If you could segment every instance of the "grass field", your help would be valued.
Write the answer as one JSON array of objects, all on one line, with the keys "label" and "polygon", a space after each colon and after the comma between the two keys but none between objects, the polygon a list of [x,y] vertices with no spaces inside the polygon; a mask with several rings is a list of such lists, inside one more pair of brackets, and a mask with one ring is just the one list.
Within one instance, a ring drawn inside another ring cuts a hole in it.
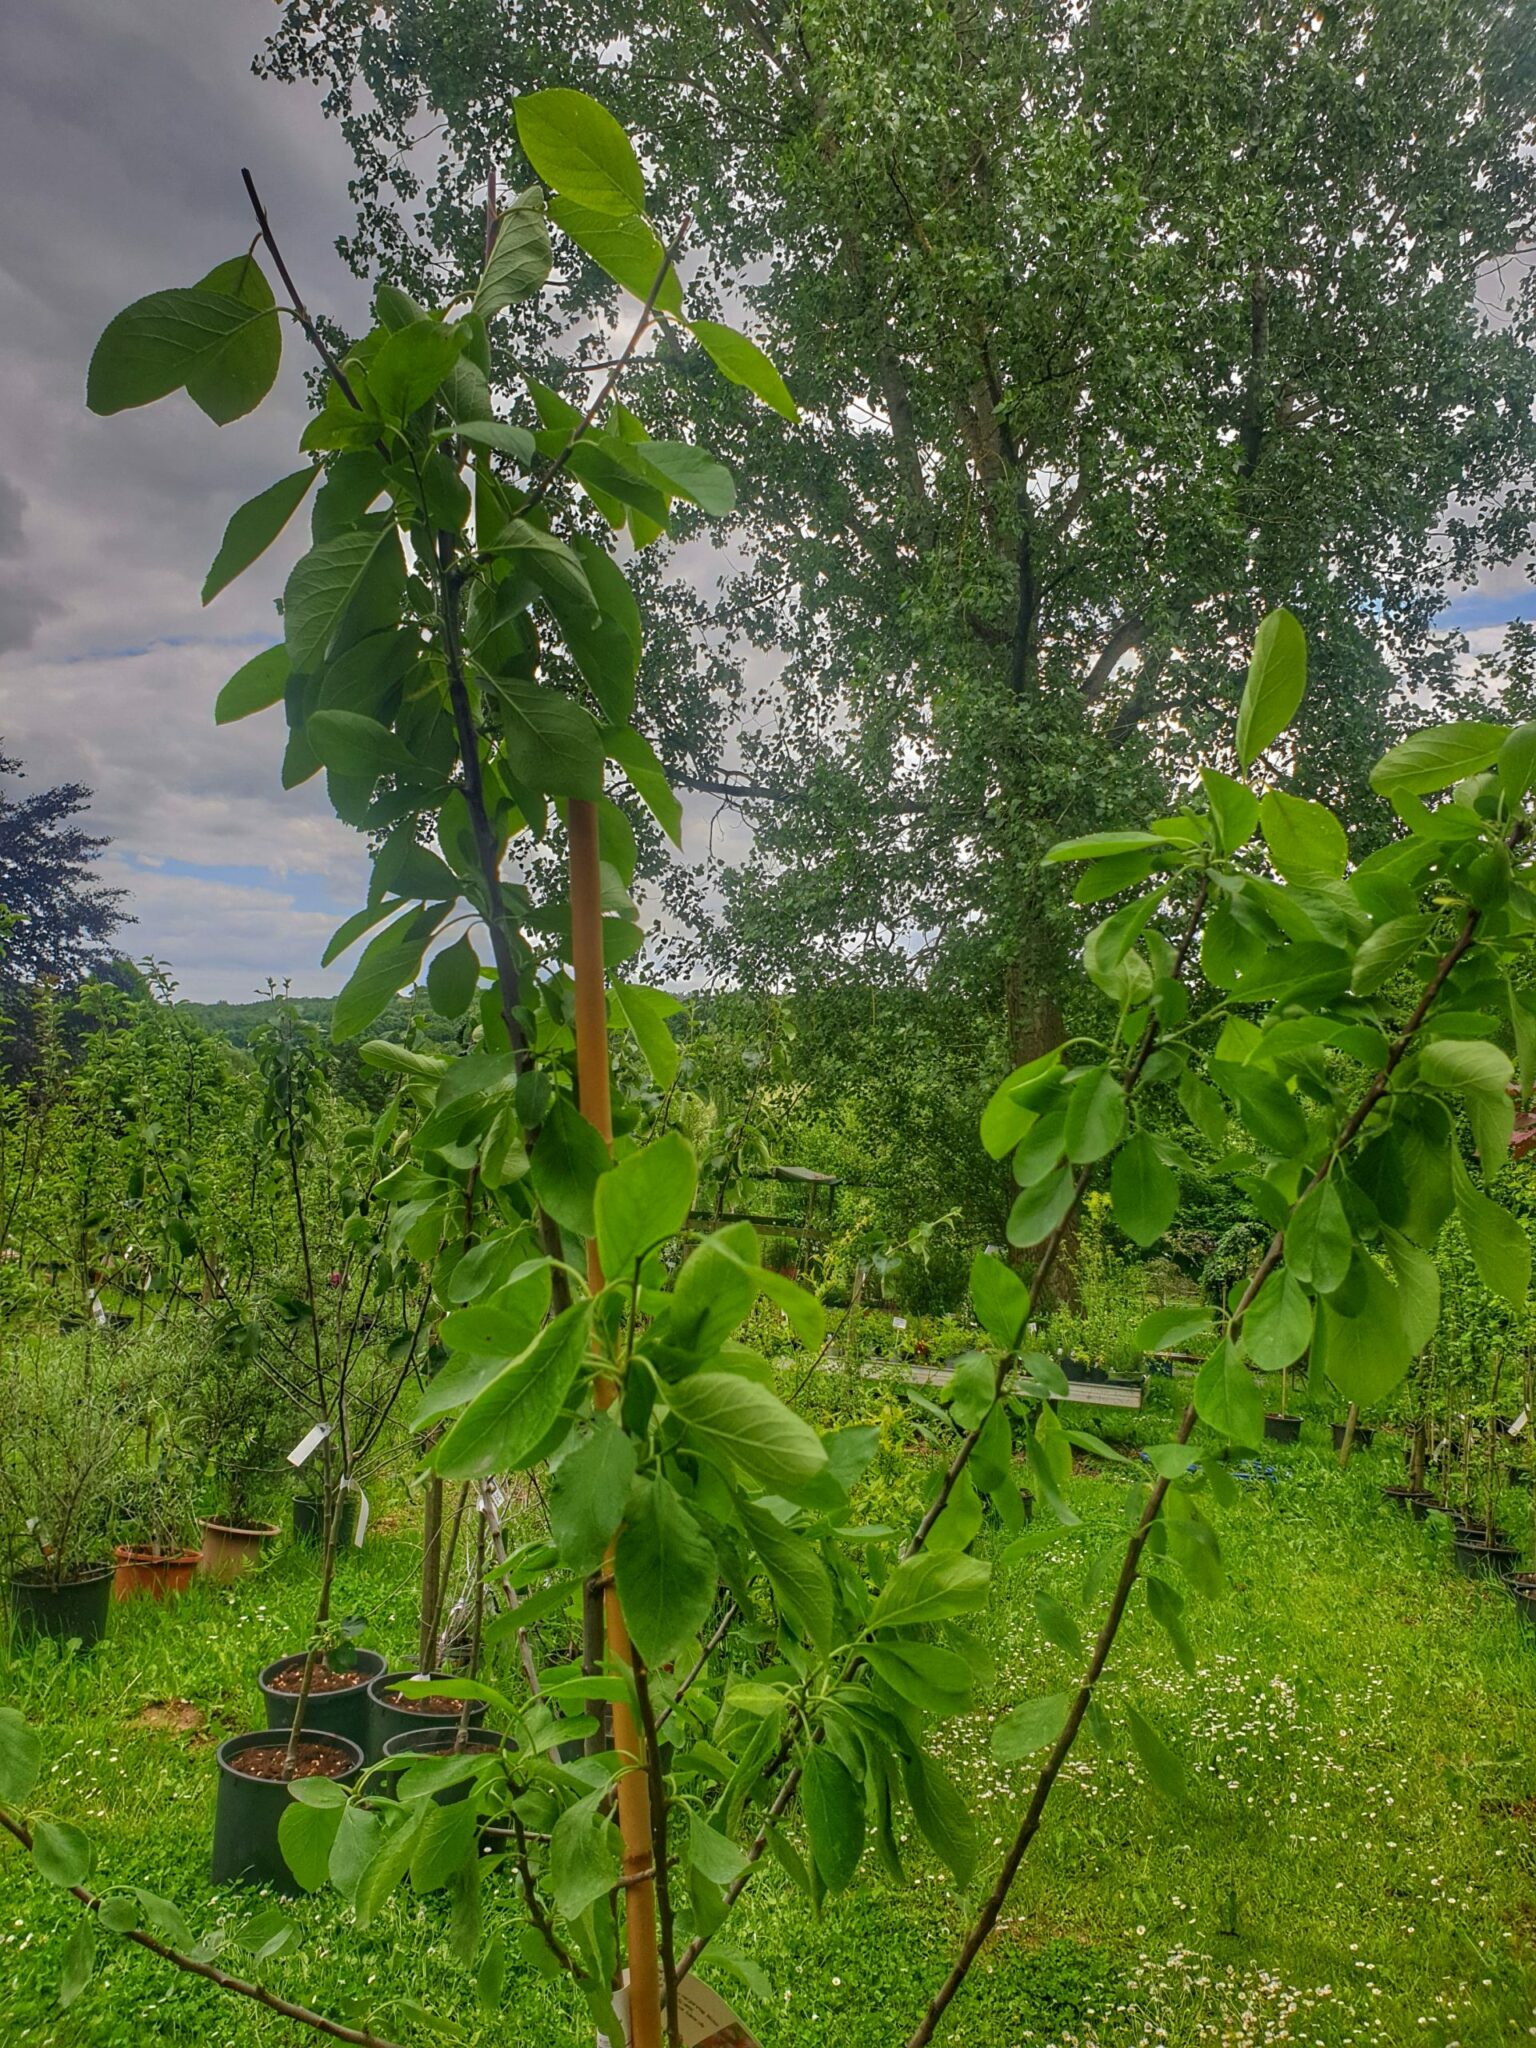
[{"label": "grass field", "polygon": [[[1175,1804],[1148,1787],[1129,1742],[1080,1747],[1059,1787],[998,1935],[955,2008],[945,2038],[960,2048],[1128,2048],[1128,2044],[1312,2044],[1312,2048],[1472,2047],[1536,2037],[1536,1647],[1500,1590],[1458,1576],[1443,1536],[1380,1503],[1379,1485],[1397,1476],[1391,1447],[1357,1458],[1347,1474],[1306,1444],[1248,1483],[1221,1527],[1230,1585],[1219,1603],[1189,1603],[1197,1673],[1187,1676],[1139,1603],[1121,1636],[1103,1705],[1140,1707],[1187,1761],[1191,1791]],[[254,1723],[256,1667],[302,1640],[313,1561],[289,1547],[257,1576],[225,1592],[201,1586],[177,1606],[118,1609],[111,1640],[83,1661],[33,1653],[0,1667],[0,1700],[19,1706],[44,1730],[46,1800],[94,1836],[100,1884],[136,1882],[176,1899],[198,1931],[243,1920],[260,1898],[210,1892],[206,1872],[217,1739]],[[732,1930],[761,1973],[755,1991],[717,1967],[713,1977],[769,2048],[889,2048],[902,2042],[949,1958],[968,1901],[916,1851],[904,1891],[869,1870],[817,1920],[774,1867],[761,1871]],[[252,2048],[303,2037],[297,2028],[127,1948],[106,1944],[97,1978],[66,2014],[55,2003],[60,1953],[77,1907],[0,1849],[0,2039],[49,2048]],[[417,2000],[457,2023],[465,2040],[558,2048],[592,2039],[565,1993],[514,1963],[502,2012],[485,2023],[443,1947],[444,1903],[402,1892],[364,1935],[332,1894],[295,1904],[303,1942],[265,1967],[275,1988],[335,2013],[364,2007],[380,2030],[407,2041],[425,2037],[396,2001]],[[998,1664],[988,1710],[941,1733],[941,1748],[977,1775],[990,1842],[1006,1840],[1030,1775],[989,1761],[986,1724],[996,1709],[1070,1683],[1074,1660],[1042,1642],[1030,1596],[1043,1583],[1076,1596],[1088,1556],[1115,1536],[1126,1492],[1111,1475],[1073,1481],[1083,1526],[1000,1578],[982,1632]],[[370,1643],[405,1656],[412,1638],[413,1541],[384,1530],[346,1568],[342,1606],[370,1613]],[[145,1707],[174,1698],[195,1703],[207,1726],[190,1734],[145,1726]],[[495,1895],[487,1919],[513,1928],[518,1916]]]}]

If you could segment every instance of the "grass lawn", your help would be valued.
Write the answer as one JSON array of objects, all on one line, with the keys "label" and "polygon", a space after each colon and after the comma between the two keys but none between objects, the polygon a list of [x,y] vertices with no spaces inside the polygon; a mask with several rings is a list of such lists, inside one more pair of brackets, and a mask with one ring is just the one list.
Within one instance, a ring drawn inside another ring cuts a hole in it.
[{"label": "grass lawn", "polygon": [[[1230,1587],[1223,1600],[1188,1604],[1198,1671],[1188,1677],[1137,1599],[1102,1698],[1118,1729],[1122,1704],[1136,1704],[1190,1765],[1190,1795],[1174,1804],[1150,1788],[1123,1733],[1107,1751],[1082,1744],[1058,1789],[1003,1923],[942,2037],[957,2048],[1126,2048],[1135,2042],[1465,2048],[1536,2037],[1536,1645],[1500,1591],[1459,1577],[1442,1536],[1380,1503],[1378,1487],[1398,1475],[1392,1446],[1357,1458],[1347,1475],[1308,1447],[1279,1451],[1221,1523]],[[137,1882],[175,1899],[199,1931],[244,1920],[260,1897],[208,1890],[215,1740],[255,1723],[255,1669],[302,1640],[314,1559],[289,1546],[260,1574],[225,1592],[201,1586],[178,1605],[119,1608],[109,1641],[84,1661],[31,1653],[0,1666],[0,1700],[21,1707],[44,1731],[46,1800],[94,1836],[100,1885]],[[917,1852],[903,1891],[872,1868],[818,1920],[772,1864],[750,1887],[732,1933],[764,1974],[765,1990],[710,1972],[769,2048],[898,2048],[949,1959],[968,1901]],[[58,2012],[55,1988],[63,1943],[78,1908],[40,1882],[10,1847],[0,1849],[0,2039],[49,2048],[251,2048],[305,2038],[302,2031],[124,1946],[103,1942],[104,1967],[70,2012]],[[407,2041],[425,2037],[395,2000],[417,2000],[460,2023],[463,2039],[544,2048],[591,2042],[590,2028],[563,1992],[514,1961],[501,2014],[484,2023],[442,1946],[446,1904],[402,1892],[363,1935],[333,1893],[295,1904],[303,1942],[264,1968],[275,1989],[339,2014],[362,2001],[376,2026]],[[1043,1642],[1032,1604],[1037,1586],[1064,1590],[1084,1626],[1083,1566],[1119,1529],[1127,1493],[1113,1476],[1081,1476],[1071,1494],[1084,1524],[1000,1579],[982,1632],[999,1672],[987,1712],[941,1731],[940,1748],[979,1781],[986,1844],[1006,1840],[1032,1773],[991,1763],[985,1735],[993,1710],[1071,1683],[1076,1660]],[[406,1657],[413,1635],[414,1541],[386,1530],[346,1564],[341,1608],[369,1611],[371,1644]],[[173,1698],[195,1702],[208,1726],[192,1734],[146,1727],[144,1708]],[[488,1925],[520,1923],[493,1886]]]}]

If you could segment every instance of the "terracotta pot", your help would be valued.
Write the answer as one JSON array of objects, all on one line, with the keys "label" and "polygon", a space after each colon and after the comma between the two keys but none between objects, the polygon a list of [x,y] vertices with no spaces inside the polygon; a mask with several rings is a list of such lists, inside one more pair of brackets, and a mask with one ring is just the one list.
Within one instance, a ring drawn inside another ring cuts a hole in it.
[{"label": "terracotta pot", "polygon": [[278,1537],[281,1532],[276,1524],[265,1523],[239,1527],[209,1519],[202,1521],[203,1543],[199,1566],[201,1573],[226,1584],[259,1561],[265,1544]]},{"label": "terracotta pot", "polygon": [[122,1601],[143,1597],[162,1600],[169,1594],[180,1594],[187,1591],[202,1554],[196,1549],[157,1553],[146,1547],[115,1545],[114,1600]]}]

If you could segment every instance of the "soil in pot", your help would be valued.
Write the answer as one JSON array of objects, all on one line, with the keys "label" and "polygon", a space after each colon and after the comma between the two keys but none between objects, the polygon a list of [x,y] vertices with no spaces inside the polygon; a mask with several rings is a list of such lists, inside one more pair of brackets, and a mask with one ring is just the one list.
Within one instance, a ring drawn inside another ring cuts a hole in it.
[{"label": "soil in pot", "polygon": [[[213,1883],[247,1882],[267,1884],[291,1897],[300,1892],[283,1856],[277,1835],[282,1815],[291,1802],[285,1772],[286,1739],[264,1730],[234,1736],[219,1745],[216,1755],[219,1773],[212,1856]],[[302,1734],[294,1777],[326,1776],[342,1784],[350,1783],[364,1766],[362,1748],[346,1738],[307,1729]]]},{"label": "soil in pot", "polygon": [[1496,1540],[1491,1543],[1479,1535],[1456,1536],[1455,1549],[1457,1566],[1468,1577],[1478,1577],[1488,1574],[1504,1574],[1518,1562],[1518,1552],[1514,1546]]},{"label": "soil in pot", "polygon": [[158,1600],[188,1591],[201,1556],[198,1550],[185,1550],[178,1553],[156,1552],[151,1549],[132,1546],[116,1546],[113,1597],[118,1601],[146,1597]]},{"label": "soil in pot", "polygon": [[1292,1445],[1299,1440],[1302,1419],[1298,1416],[1266,1414],[1264,1420],[1264,1434],[1267,1439]]},{"label": "soil in pot", "polygon": [[13,1626],[21,1638],[47,1636],[60,1641],[75,1639],[88,1648],[100,1640],[106,1629],[116,1567],[106,1564],[85,1568],[57,1583],[41,1575],[17,1574],[10,1580],[10,1603]]},{"label": "soil in pot", "polygon": [[[385,1669],[385,1659],[376,1652],[359,1649],[355,1653],[356,1663],[349,1669],[332,1671],[320,1663],[314,1673],[305,1712],[305,1727],[347,1737],[368,1754],[372,1719],[368,1687]],[[303,1672],[304,1653],[297,1653],[274,1661],[259,1672],[258,1683],[265,1705],[267,1727],[274,1729],[290,1729]]]},{"label": "soil in pot", "polygon": [[[456,1725],[464,1703],[445,1694],[416,1698],[402,1697],[394,1689],[415,1677],[427,1676],[444,1681],[453,1675],[439,1670],[428,1675],[399,1670],[376,1677],[367,1688],[371,1706],[369,1758],[378,1761],[392,1737],[415,1730]],[[484,1720],[485,1702],[473,1701],[469,1703],[471,1725],[477,1725]]]},{"label": "soil in pot", "polygon": [[266,1544],[280,1536],[278,1525],[266,1523],[243,1526],[222,1523],[216,1520],[206,1520],[202,1522],[203,1544],[199,1569],[203,1574],[225,1584],[259,1561]]}]

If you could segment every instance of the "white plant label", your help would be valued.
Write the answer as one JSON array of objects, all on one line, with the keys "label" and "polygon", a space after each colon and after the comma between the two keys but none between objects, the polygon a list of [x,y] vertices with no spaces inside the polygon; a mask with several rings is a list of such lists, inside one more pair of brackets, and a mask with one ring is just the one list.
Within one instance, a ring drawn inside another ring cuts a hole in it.
[{"label": "white plant label", "polygon": [[342,1483],[348,1486],[354,1486],[358,1496],[358,1509],[352,1542],[354,1547],[360,1549],[363,1545],[367,1530],[370,1516],[370,1503],[364,1490],[354,1482],[347,1480]]},{"label": "white plant label", "polygon": [[[760,2048],[760,2044],[719,1995],[691,1974],[678,1988],[679,2025],[684,2048]],[[615,1994],[614,2007],[623,2024],[626,2047],[631,2042],[627,1984]]]},{"label": "white plant label", "polygon": [[904,1330],[908,1327],[907,1318],[899,1316],[893,1316],[891,1320],[891,1327],[896,1330]]},{"label": "white plant label", "polygon": [[1514,1438],[1523,1433],[1529,1421],[1529,1409],[1522,1409],[1521,1413],[1510,1425],[1505,1434],[1510,1438]]},{"label": "white plant label", "polygon": [[287,1462],[296,1469],[300,1468],[331,1433],[331,1424],[324,1422],[316,1424],[294,1447],[287,1455]]}]

